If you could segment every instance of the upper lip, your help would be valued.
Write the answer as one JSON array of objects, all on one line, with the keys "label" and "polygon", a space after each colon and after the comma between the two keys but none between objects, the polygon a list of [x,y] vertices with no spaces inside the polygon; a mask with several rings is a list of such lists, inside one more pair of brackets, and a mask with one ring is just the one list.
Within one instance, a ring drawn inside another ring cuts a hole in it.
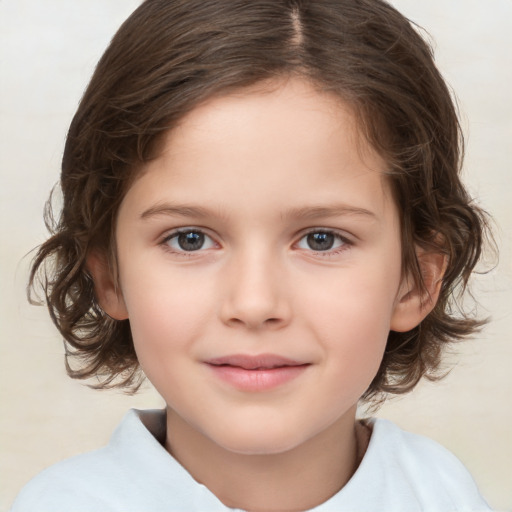
[{"label": "upper lip", "polygon": [[301,366],[308,363],[298,361],[277,355],[271,354],[247,355],[243,354],[235,354],[208,359],[205,363],[216,366],[233,366],[249,370],[262,369],[269,369],[287,366]]}]

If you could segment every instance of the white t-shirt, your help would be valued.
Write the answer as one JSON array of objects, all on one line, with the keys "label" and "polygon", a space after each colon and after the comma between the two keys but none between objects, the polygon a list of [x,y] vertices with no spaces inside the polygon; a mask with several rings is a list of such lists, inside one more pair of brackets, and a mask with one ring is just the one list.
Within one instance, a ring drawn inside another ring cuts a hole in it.
[{"label": "white t-shirt", "polygon": [[[209,489],[196,481],[161,445],[165,437],[165,412],[130,410],[114,433],[108,445],[101,449],[65,460],[43,471],[25,486],[14,503],[11,512],[224,512],[235,510],[224,506]],[[388,420],[371,420],[373,431],[368,448],[356,473],[338,493],[311,511],[320,512],[481,512],[490,510],[464,466],[454,455],[432,440],[403,431]]]}]

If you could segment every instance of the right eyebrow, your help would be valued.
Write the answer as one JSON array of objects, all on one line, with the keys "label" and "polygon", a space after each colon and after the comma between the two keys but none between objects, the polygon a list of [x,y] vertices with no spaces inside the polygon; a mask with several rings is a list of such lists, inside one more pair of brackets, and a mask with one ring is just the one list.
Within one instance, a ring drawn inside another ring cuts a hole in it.
[{"label": "right eyebrow", "polygon": [[160,215],[168,216],[196,218],[208,218],[216,215],[215,213],[203,207],[166,203],[161,203],[153,206],[144,211],[139,217],[144,220],[157,216],[162,216]]}]

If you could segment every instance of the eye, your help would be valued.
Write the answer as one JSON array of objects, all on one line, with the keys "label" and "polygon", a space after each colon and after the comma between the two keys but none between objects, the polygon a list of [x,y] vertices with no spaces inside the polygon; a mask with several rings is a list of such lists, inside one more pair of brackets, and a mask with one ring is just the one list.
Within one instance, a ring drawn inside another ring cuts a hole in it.
[{"label": "eye", "polygon": [[331,231],[317,230],[319,231],[313,231],[308,233],[300,239],[297,245],[297,248],[311,250],[317,252],[323,252],[332,251],[350,245],[350,242],[340,235]]},{"label": "eye", "polygon": [[208,235],[197,229],[185,229],[172,233],[163,240],[163,244],[167,245],[173,252],[190,252],[208,249],[215,247],[215,243]]}]

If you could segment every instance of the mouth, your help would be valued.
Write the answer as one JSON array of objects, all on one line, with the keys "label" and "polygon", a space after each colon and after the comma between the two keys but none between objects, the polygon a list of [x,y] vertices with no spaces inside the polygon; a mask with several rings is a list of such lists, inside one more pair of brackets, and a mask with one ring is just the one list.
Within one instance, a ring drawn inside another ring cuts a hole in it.
[{"label": "mouth", "polygon": [[305,363],[276,355],[270,354],[263,354],[254,356],[248,355],[237,354],[235,355],[225,356],[211,359],[206,361],[206,363],[215,366],[226,366],[237,367],[246,370],[270,370],[285,367],[294,367],[307,365],[310,363]]},{"label": "mouth", "polygon": [[293,380],[305,372],[311,363],[307,363],[272,354],[250,355],[236,354],[210,359],[205,361],[215,376],[224,382],[242,391],[259,392],[271,390]]}]

